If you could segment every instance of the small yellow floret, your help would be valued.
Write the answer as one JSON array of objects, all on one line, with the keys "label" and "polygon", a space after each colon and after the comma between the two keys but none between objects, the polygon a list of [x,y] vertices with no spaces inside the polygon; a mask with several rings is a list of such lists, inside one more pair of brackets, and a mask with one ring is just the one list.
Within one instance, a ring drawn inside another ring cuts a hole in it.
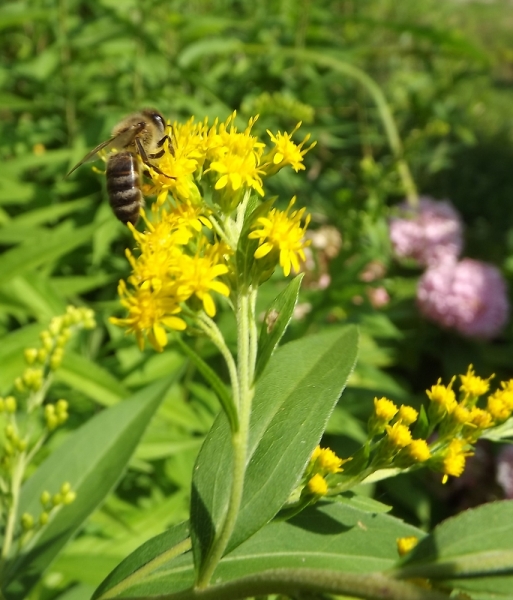
[{"label": "small yellow floret", "polygon": [[398,422],[393,425],[386,427],[387,436],[389,441],[397,448],[403,448],[409,445],[412,442],[411,433],[407,427]]},{"label": "small yellow floret", "polygon": [[398,552],[401,557],[409,552],[417,545],[419,540],[416,536],[409,536],[407,537],[397,538],[396,541]]},{"label": "small yellow floret", "polygon": [[464,393],[466,397],[478,397],[488,392],[490,385],[490,379],[494,377],[492,374],[487,380],[475,375],[473,368],[473,365],[469,365],[466,375],[460,375],[461,384],[460,387],[460,391]]},{"label": "small yellow floret", "polygon": [[441,482],[446,483],[449,476],[459,477],[463,472],[465,467],[466,457],[471,456],[474,452],[465,452],[464,449],[467,444],[465,440],[456,438],[451,441],[447,449],[443,462],[443,468],[444,476]]},{"label": "small yellow floret", "polygon": [[398,410],[397,406],[390,400],[384,397],[379,399],[374,397],[374,410],[376,419],[383,422],[388,422],[397,414]]},{"label": "small yellow floret", "polygon": [[279,264],[283,269],[285,276],[289,275],[292,268],[295,272],[299,272],[300,261],[305,261],[304,248],[309,245],[309,241],[304,239],[306,229],[310,221],[310,215],[306,216],[303,227],[301,221],[306,209],[304,208],[290,212],[297,197],[293,197],[285,211],[280,211],[275,208],[271,209],[267,216],[258,218],[253,231],[248,235],[248,239],[255,239],[259,240],[259,246],[253,255],[257,259],[261,259],[274,251],[279,253]]},{"label": "small yellow floret", "polygon": [[447,412],[451,412],[456,405],[456,399],[454,391],[452,389],[454,378],[448,386],[441,385],[441,379],[439,379],[437,383],[431,387],[431,389],[426,391],[428,397],[432,403],[437,404],[444,408]]},{"label": "small yellow floret", "polygon": [[487,409],[490,414],[495,422],[498,423],[502,422],[509,418],[511,411],[507,404],[504,401],[499,390],[489,397],[487,401]]},{"label": "small yellow floret", "polygon": [[316,459],[316,466],[322,471],[326,473],[338,473],[343,471],[342,465],[345,461],[337,456],[331,449],[327,448],[320,449],[320,451]]},{"label": "small yellow floret", "polygon": [[431,456],[430,450],[426,440],[422,439],[411,440],[413,441],[407,446],[407,451],[413,459],[417,462],[424,462],[428,460]]},{"label": "small yellow floret", "polygon": [[453,410],[451,414],[451,418],[456,422],[460,424],[465,424],[471,422],[471,414],[469,410],[463,406],[458,404]]},{"label": "small yellow floret", "polygon": [[473,425],[479,429],[485,429],[490,427],[494,424],[490,413],[480,408],[475,407],[470,410],[470,421]]},{"label": "small yellow floret", "polygon": [[322,496],[326,494],[328,490],[328,486],[326,480],[319,474],[315,474],[308,482],[307,487],[310,493],[318,496]]},{"label": "small yellow floret", "polygon": [[281,168],[289,164],[297,172],[305,169],[303,162],[303,156],[317,143],[313,143],[308,147],[303,149],[304,145],[310,137],[309,133],[299,145],[295,144],[291,138],[301,125],[300,121],[291,133],[284,133],[278,132],[275,136],[271,131],[267,130],[267,132],[275,146],[271,153],[271,158],[272,164]]},{"label": "small yellow floret", "polygon": [[416,421],[418,417],[418,413],[413,407],[406,405],[401,405],[398,415],[398,420],[405,425],[408,426],[412,424]]}]

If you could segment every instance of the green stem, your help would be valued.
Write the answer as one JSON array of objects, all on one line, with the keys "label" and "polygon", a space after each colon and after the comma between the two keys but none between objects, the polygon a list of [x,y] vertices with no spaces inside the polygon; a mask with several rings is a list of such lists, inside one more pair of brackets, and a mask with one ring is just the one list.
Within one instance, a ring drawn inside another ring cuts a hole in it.
[{"label": "green stem", "polygon": [[223,336],[216,324],[216,323],[205,314],[200,313],[198,319],[198,324],[220,351],[227,365],[230,377],[232,387],[233,401],[238,409],[240,406],[240,388],[237,369],[233,356],[227,346]]},{"label": "green stem", "polygon": [[254,365],[250,366],[251,357],[250,348],[250,334],[252,318],[248,293],[240,292],[238,296],[236,313],[238,333],[238,345],[237,368],[240,394],[239,415],[239,430],[232,433],[233,465],[232,482],[228,509],[219,533],[216,537],[198,578],[196,589],[203,589],[207,587],[215,570],[225,551],[235,527],[242,499],[244,484],[252,400],[254,392],[253,383],[249,373],[254,372]]},{"label": "green stem", "polygon": [[[365,87],[375,103],[377,109],[385,130],[389,145],[396,160],[398,172],[409,205],[414,208],[418,206],[418,194],[415,183],[407,162],[404,158],[403,146],[392,113],[382,90],[374,80],[362,70],[342,60],[319,52],[297,48],[283,48],[279,50],[281,56],[289,56],[330,68],[356,80]],[[244,45],[245,50],[261,53],[268,50],[262,46],[250,45]]]},{"label": "green stem", "polygon": [[[365,600],[449,600],[447,595],[435,590],[428,590],[407,582],[397,580],[380,573],[350,573],[319,569],[291,569],[283,568],[269,570],[220,585],[209,586],[205,589],[190,589],[185,591],[157,596],[152,596],[152,600],[240,600],[261,595],[281,594],[294,597],[309,594],[330,594],[348,596]],[[131,600],[147,600],[147,597],[138,597]]]},{"label": "green stem", "polygon": [[249,381],[254,381],[255,371],[257,361],[258,343],[258,332],[256,320],[256,311],[257,289],[251,289],[249,295],[249,303],[248,307],[249,311],[249,359],[248,363],[249,375]]},{"label": "green stem", "polygon": [[17,517],[19,500],[21,485],[26,466],[25,457],[25,452],[19,454],[19,456],[13,470],[11,481],[11,501],[8,513],[3,545],[1,555],[2,563],[5,563],[10,551],[12,544],[14,535],[14,531]]}]

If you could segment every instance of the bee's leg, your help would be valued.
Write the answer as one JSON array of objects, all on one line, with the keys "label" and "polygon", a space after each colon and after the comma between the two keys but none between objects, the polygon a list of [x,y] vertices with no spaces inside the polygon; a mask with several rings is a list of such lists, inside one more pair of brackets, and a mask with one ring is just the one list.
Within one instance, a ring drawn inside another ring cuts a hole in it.
[{"label": "bee's leg", "polygon": [[136,145],[139,153],[141,157],[144,164],[155,171],[159,174],[164,176],[170,179],[176,179],[176,178],[168,175],[162,171],[154,165],[150,163],[149,159],[139,138],[135,138]]},{"label": "bee's leg", "polygon": [[164,155],[165,151],[162,147],[167,140],[168,144],[169,150],[174,157],[175,153],[173,143],[171,138],[169,135],[165,135],[156,143],[157,147],[162,148],[161,150],[155,153],[151,154],[150,153],[150,158],[159,158]]}]

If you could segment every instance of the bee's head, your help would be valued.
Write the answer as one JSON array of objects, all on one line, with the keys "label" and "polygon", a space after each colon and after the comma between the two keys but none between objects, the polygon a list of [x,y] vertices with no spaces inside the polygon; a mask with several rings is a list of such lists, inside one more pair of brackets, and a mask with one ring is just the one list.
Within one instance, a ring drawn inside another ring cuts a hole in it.
[{"label": "bee's head", "polygon": [[164,118],[159,112],[153,109],[146,109],[142,111],[143,115],[154,124],[161,133],[164,133],[166,125]]}]

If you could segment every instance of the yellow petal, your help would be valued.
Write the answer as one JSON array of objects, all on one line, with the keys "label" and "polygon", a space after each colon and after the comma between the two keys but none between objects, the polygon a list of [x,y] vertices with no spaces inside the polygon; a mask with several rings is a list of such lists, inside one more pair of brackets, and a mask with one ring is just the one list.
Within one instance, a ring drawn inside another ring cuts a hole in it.
[{"label": "yellow petal", "polygon": [[203,306],[206,313],[209,317],[214,317],[216,313],[216,309],[215,304],[210,294],[206,293],[203,296]]},{"label": "yellow petal", "polygon": [[255,251],[254,256],[254,257],[258,259],[263,257],[267,255],[273,249],[273,245],[269,243],[264,243]]}]

